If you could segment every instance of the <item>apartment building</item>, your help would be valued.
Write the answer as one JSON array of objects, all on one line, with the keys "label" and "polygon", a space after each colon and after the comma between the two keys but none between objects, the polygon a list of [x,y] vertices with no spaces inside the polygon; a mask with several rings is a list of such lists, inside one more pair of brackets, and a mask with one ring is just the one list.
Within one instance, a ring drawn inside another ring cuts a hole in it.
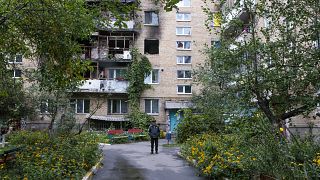
[{"label": "apartment building", "polygon": [[[120,28],[114,25],[115,19],[111,21],[111,26],[98,25],[97,29],[91,36],[91,40],[80,42],[83,49],[82,58],[90,62],[93,70],[84,74],[85,81],[73,95],[70,100],[71,108],[75,112],[77,121],[82,124],[88,119],[90,128],[103,130],[112,126],[116,128],[123,128],[129,120],[127,116],[130,111],[128,104],[128,94],[127,90],[129,83],[125,76],[132,59],[131,50],[135,48],[149,59],[152,65],[152,71],[149,76],[145,78],[145,83],[150,84],[151,88],[142,93],[140,101],[140,110],[154,117],[163,130],[173,131],[183,116],[178,110],[185,108],[192,107],[191,98],[193,93],[199,92],[199,88],[193,82],[192,72],[195,67],[203,62],[206,57],[201,51],[213,42],[218,42],[219,38],[218,34],[210,34],[205,24],[207,16],[203,11],[202,6],[206,6],[202,0],[182,0],[177,4],[178,8],[168,12],[164,11],[162,4],[156,4],[150,0],[141,0],[139,5],[140,11],[132,12],[132,19],[125,22],[126,26]],[[22,68],[31,69],[37,67],[36,63],[17,56],[12,63],[18,67],[13,72],[13,77],[18,78],[23,76],[21,72]],[[38,121],[34,121],[27,127],[45,127],[49,122],[46,116],[49,112],[50,103],[45,101],[39,108],[40,117]],[[219,29],[219,24],[213,21],[209,28]],[[136,0],[122,0],[124,4],[133,4]],[[96,4],[98,1],[88,1]],[[215,6],[211,9],[219,8]]]},{"label": "apartment building", "polygon": [[[145,83],[151,85],[151,88],[142,93],[140,101],[141,111],[153,116],[160,125],[162,129],[174,131],[180,119],[183,118],[183,114],[178,112],[181,109],[193,106],[190,101],[192,94],[197,92],[200,89],[193,83],[192,74],[193,68],[202,63],[205,57],[201,52],[204,48],[204,44],[210,45],[212,40],[218,40],[218,36],[210,33],[206,28],[205,23],[207,16],[203,11],[201,7],[205,5],[202,0],[181,0],[177,5],[179,9],[168,12],[164,11],[162,4],[155,5],[153,1],[142,0],[140,4],[141,11],[137,12],[132,20],[126,22],[127,28],[120,29],[116,27],[110,28],[101,28],[92,35],[93,43],[89,44],[84,44],[85,49],[84,58],[92,60],[93,72],[89,72],[85,75],[86,81],[80,88],[79,92],[74,93],[74,102],[78,120],[83,120],[87,117],[89,112],[99,104],[99,108],[94,115],[90,117],[90,121],[93,126],[100,129],[107,128],[111,125],[121,128],[128,120],[126,116],[130,110],[128,107],[128,95],[126,89],[129,83],[124,76],[131,61],[131,52],[132,48],[136,48],[149,59],[152,65],[152,71],[149,76],[145,78]],[[134,1],[124,1],[124,3],[134,3]],[[212,25],[212,28],[219,28]]]}]

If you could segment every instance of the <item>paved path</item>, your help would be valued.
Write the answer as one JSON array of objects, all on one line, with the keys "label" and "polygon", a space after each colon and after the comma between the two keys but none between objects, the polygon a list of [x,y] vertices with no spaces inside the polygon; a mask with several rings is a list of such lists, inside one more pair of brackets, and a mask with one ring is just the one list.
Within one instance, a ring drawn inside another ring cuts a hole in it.
[{"label": "paved path", "polygon": [[161,146],[166,142],[163,140],[159,140],[159,154],[150,154],[150,142],[143,142],[127,144],[111,145],[105,145],[103,148],[104,154],[103,167],[98,170],[96,174],[93,178],[95,180],[130,180],[134,179],[139,180],[202,180],[205,178],[198,177],[196,172],[194,168],[188,165],[188,163],[181,158],[177,156],[178,148],[172,147],[169,148]]}]

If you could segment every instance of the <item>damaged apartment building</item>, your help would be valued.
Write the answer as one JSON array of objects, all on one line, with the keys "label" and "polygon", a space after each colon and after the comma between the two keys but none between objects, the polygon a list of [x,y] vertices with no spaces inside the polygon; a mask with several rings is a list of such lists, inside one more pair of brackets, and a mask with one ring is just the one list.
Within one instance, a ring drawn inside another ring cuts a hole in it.
[{"label": "damaged apartment building", "polygon": [[[97,26],[97,30],[91,35],[90,41],[80,42],[83,49],[82,58],[91,63],[92,71],[84,73],[84,83],[80,86],[78,91],[74,92],[71,101],[71,106],[74,110],[77,119],[79,123],[83,123],[88,119],[90,128],[97,130],[104,130],[112,126],[117,129],[124,128],[128,121],[127,116],[130,111],[128,104],[128,95],[127,88],[129,84],[126,75],[128,67],[132,61],[131,50],[134,48],[147,57],[152,65],[152,70],[149,76],[145,78],[145,83],[151,85],[151,88],[143,92],[140,99],[140,110],[154,117],[157,122],[163,130],[169,131],[173,131],[184,115],[178,112],[180,109],[187,108],[192,106],[191,100],[192,94],[198,92],[199,88],[193,84],[192,72],[195,67],[205,61],[205,56],[200,52],[205,48],[205,44],[209,45],[213,42],[218,40],[218,35],[214,34],[210,34],[205,25],[207,17],[202,8],[206,4],[201,0],[181,0],[177,5],[178,9],[174,9],[170,12],[166,12],[161,4],[156,5],[152,0],[141,0],[139,4],[140,11],[132,12],[132,19],[124,22],[127,25],[120,28],[115,25],[110,27],[102,26],[104,25]],[[121,0],[122,3],[135,3],[135,0]],[[215,22],[210,27],[218,29]],[[95,114],[91,114],[94,110]]]},{"label": "damaged apartment building", "polygon": [[[102,130],[110,127],[111,123],[116,128],[123,128],[125,123],[130,120],[125,117],[130,110],[128,107],[128,97],[127,88],[129,83],[125,78],[128,66],[132,62],[131,52],[132,48],[137,48],[139,52],[145,55],[151,63],[153,69],[149,76],[145,78],[145,83],[150,84],[151,88],[142,93],[140,100],[140,110],[154,117],[160,125],[162,129],[173,131],[183,116],[183,114],[177,112],[181,109],[193,106],[190,101],[193,93],[197,92],[198,88],[193,84],[192,75],[192,70],[199,64],[203,62],[205,57],[201,53],[205,44],[209,44],[218,39],[217,35],[210,34],[206,28],[205,23],[207,17],[202,9],[203,1],[199,0],[181,0],[177,5],[179,9],[169,12],[165,12],[162,6],[156,5],[152,1],[142,0],[140,4],[141,11],[134,12],[132,20],[126,22],[126,27],[119,28],[115,26],[111,28],[99,27],[97,31],[92,34],[92,40],[88,43],[83,44],[84,50],[83,58],[92,60],[93,71],[89,72],[84,75],[85,83],[80,87],[80,91],[74,93],[74,102],[77,118],[82,121],[88,117],[88,113],[94,109],[98,108],[95,114],[92,115],[89,120],[91,128]],[[125,3],[134,3],[134,0],[122,2]]]}]

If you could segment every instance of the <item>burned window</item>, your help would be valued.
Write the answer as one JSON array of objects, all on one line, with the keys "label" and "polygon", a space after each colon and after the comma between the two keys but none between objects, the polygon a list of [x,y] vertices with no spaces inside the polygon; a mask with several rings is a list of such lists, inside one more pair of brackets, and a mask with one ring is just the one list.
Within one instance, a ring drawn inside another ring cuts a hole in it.
[{"label": "burned window", "polygon": [[145,40],[144,47],[144,53],[147,54],[159,54],[159,40]]}]

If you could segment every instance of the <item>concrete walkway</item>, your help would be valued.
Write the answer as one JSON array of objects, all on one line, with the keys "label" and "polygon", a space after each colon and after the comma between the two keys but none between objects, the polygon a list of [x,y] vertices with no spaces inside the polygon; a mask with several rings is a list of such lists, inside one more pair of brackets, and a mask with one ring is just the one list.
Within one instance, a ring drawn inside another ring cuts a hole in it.
[{"label": "concrete walkway", "polygon": [[175,147],[165,147],[161,146],[165,143],[165,140],[159,140],[159,154],[150,154],[150,142],[143,142],[127,144],[111,145],[104,145],[103,150],[104,154],[103,167],[98,170],[96,174],[93,178],[95,180],[130,180],[134,179],[139,180],[201,180],[205,178],[198,177],[196,172],[194,168],[188,165],[188,163],[177,155],[179,149]]}]

